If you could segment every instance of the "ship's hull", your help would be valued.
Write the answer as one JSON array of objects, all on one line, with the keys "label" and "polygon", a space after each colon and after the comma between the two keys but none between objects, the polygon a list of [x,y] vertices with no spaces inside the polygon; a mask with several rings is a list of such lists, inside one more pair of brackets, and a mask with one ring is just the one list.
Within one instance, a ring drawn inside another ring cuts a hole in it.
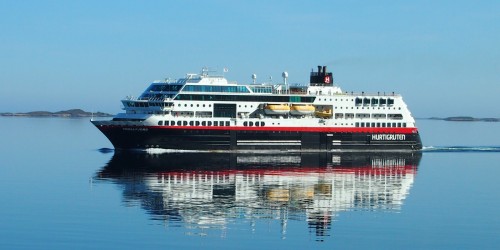
[{"label": "ship's hull", "polygon": [[184,150],[224,150],[241,151],[276,150],[299,151],[326,151],[343,150],[347,151],[378,150],[400,150],[409,151],[420,150],[422,146],[419,134],[415,129],[402,128],[389,131],[371,131],[367,129],[360,131],[353,129],[347,129],[339,131],[296,129],[298,130],[276,128],[270,129],[249,129],[230,127],[220,127],[216,129],[211,129],[196,127],[137,126],[124,126],[104,125],[94,122],[96,126],[110,141],[116,149],[133,149],[156,148]]}]

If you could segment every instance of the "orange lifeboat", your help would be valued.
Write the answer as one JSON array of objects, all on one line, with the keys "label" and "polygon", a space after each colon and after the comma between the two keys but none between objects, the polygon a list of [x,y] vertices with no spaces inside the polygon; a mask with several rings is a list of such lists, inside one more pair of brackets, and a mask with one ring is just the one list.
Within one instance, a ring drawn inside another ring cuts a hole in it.
[{"label": "orange lifeboat", "polygon": [[269,115],[282,115],[286,114],[290,112],[290,108],[288,105],[284,104],[269,104],[264,107],[264,109],[265,113]]},{"label": "orange lifeboat", "polygon": [[327,109],[323,110],[319,111],[319,110],[315,112],[315,114],[317,117],[326,118],[331,118],[332,116],[332,110],[330,109]]},{"label": "orange lifeboat", "polygon": [[295,104],[291,106],[290,113],[293,115],[309,115],[314,113],[315,111],[315,107],[311,105],[307,104]]}]

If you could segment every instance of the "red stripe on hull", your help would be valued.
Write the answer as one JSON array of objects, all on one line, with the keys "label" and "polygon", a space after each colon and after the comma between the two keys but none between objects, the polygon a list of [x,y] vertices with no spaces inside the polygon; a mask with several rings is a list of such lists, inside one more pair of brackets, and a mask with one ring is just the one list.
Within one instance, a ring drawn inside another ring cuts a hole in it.
[{"label": "red stripe on hull", "polygon": [[188,130],[208,130],[241,131],[266,131],[289,132],[311,132],[334,133],[368,133],[397,134],[413,134],[418,133],[418,128],[382,128],[350,127],[269,127],[262,127],[220,126],[216,127],[212,126],[115,126],[111,125],[109,126],[103,126],[99,128],[106,129],[106,127],[122,127],[156,129]]}]

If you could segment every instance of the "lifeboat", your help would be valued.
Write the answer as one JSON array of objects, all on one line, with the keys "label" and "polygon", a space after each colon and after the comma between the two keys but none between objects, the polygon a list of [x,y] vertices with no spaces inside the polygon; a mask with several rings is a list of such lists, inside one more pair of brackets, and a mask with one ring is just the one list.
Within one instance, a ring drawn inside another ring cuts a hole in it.
[{"label": "lifeboat", "polygon": [[325,109],[327,110],[316,111],[315,114],[317,117],[326,118],[331,118],[332,116],[332,110],[330,109]]},{"label": "lifeboat", "polygon": [[290,113],[293,115],[309,115],[314,113],[315,111],[315,110],[314,106],[306,104],[293,104],[290,109]]},{"label": "lifeboat", "polygon": [[269,104],[264,107],[264,109],[265,113],[269,115],[282,115],[287,114],[290,112],[290,108],[288,105],[284,104]]}]

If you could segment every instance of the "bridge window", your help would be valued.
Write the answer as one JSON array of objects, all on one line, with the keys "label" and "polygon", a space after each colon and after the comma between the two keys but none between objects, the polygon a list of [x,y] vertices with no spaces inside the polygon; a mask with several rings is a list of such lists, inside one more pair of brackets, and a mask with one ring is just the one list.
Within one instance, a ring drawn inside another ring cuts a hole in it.
[{"label": "bridge window", "polygon": [[355,101],[355,105],[361,105],[362,103],[362,98],[356,98]]},{"label": "bridge window", "polygon": [[363,105],[369,105],[370,103],[370,99],[368,98],[364,98],[363,101]]}]

